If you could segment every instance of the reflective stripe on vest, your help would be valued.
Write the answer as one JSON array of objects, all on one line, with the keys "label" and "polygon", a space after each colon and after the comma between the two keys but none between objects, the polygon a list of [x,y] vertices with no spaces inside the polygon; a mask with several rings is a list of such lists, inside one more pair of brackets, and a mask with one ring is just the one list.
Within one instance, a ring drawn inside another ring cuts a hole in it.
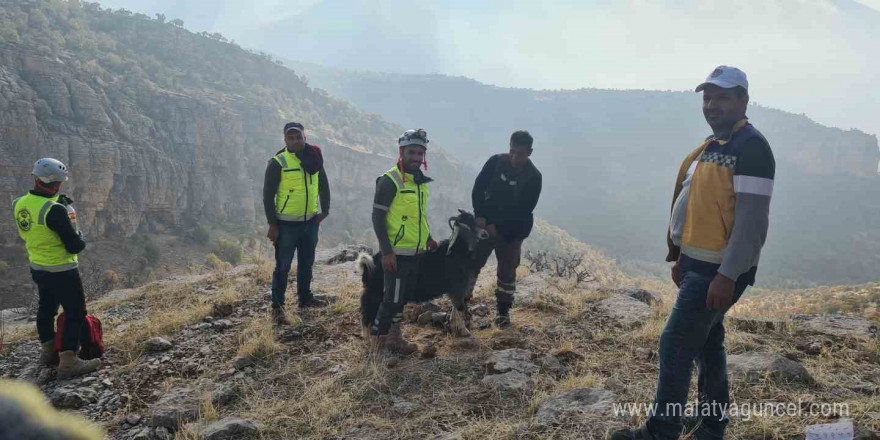
[{"label": "reflective stripe on vest", "polygon": [[416,184],[412,175],[407,173],[405,179],[398,168],[394,167],[383,175],[392,180],[398,190],[389,208],[386,218],[386,231],[391,242],[395,254],[405,256],[416,255],[427,250],[427,242],[430,232],[427,215],[429,192],[427,184]]},{"label": "reflective stripe on vest", "polygon": [[275,203],[276,218],[283,221],[294,221],[299,222],[311,220],[318,214],[319,189],[318,191],[320,171],[310,175],[302,168],[301,161],[286,149],[273,158],[281,167],[281,180],[276,192]]},{"label": "reflective stripe on vest", "polygon": [[46,218],[51,208],[56,205],[63,206],[57,203],[57,197],[49,198],[28,194],[14,201],[13,208],[14,217],[19,234],[24,241],[27,249],[31,268],[35,270],[54,272],[61,272],[76,268],[78,264],[78,259],[76,255],[68,253],[57,233],[48,228],[46,224]]}]

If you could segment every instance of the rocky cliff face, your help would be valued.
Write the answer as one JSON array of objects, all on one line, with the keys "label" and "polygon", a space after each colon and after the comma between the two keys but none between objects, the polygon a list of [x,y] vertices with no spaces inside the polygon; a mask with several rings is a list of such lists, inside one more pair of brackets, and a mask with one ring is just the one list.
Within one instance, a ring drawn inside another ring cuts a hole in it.
[{"label": "rocky cliff face", "polygon": [[[272,104],[251,97],[209,89],[168,90],[146,82],[133,84],[104,82],[101,78],[85,78],[70,59],[49,57],[20,46],[6,44],[0,48],[0,198],[8,201],[23,194],[32,184],[30,166],[38,157],[53,156],[68,164],[72,178],[63,190],[75,199],[82,229],[93,238],[124,236],[139,231],[159,231],[198,223],[229,222],[247,225],[263,222],[261,192],[263,171],[267,160],[282,146],[281,126],[288,120],[301,120],[293,109],[303,107],[303,102],[316,106],[308,97],[288,94]],[[374,178],[395,163],[396,137],[403,128],[355,114],[365,126],[372,125],[387,138],[387,144],[345,142],[346,128],[340,128],[332,118],[316,126],[306,123],[308,140],[324,147],[333,196],[328,238],[336,240],[368,230]],[[460,167],[441,152],[432,152],[431,171],[439,177],[432,210],[437,223],[468,199]],[[0,222],[0,243],[13,246],[18,240],[11,220]],[[11,219],[10,203],[0,205],[0,218]]]}]

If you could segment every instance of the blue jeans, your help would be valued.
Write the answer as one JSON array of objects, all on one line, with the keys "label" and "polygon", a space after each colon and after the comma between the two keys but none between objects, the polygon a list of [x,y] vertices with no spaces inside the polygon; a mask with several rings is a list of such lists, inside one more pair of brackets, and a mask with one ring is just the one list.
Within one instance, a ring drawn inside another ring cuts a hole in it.
[{"label": "blue jeans", "polygon": [[287,287],[289,274],[294,256],[298,252],[297,279],[297,291],[300,305],[309,303],[312,299],[311,284],[317,244],[319,227],[315,219],[304,222],[292,222],[278,221],[279,234],[275,244],[275,252],[276,266],[273,273],[271,299],[273,306],[283,306],[285,302],[285,295]]},{"label": "blue jeans", "polygon": [[[655,413],[648,418],[647,430],[655,440],[676,439],[680,436],[683,427],[681,419],[685,411],[694,361],[698,367],[698,405],[696,416],[702,416],[703,433],[711,437],[722,438],[724,430],[729,421],[726,415],[729,398],[723,319],[728,308],[711,310],[705,306],[709,285],[715,276],[683,270],[680,291],[661,335],[659,351],[660,368],[658,388],[654,403]],[[737,301],[748,286],[747,282],[738,281],[735,286],[733,302]]]}]

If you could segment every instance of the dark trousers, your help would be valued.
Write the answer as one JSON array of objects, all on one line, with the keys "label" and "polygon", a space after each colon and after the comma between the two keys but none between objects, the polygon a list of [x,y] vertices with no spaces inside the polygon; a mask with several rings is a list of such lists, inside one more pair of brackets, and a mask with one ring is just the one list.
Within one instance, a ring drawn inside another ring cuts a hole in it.
[{"label": "dark trousers", "polygon": [[515,239],[509,242],[497,236],[481,242],[477,250],[476,259],[478,272],[484,267],[494,250],[497,261],[497,270],[496,299],[498,304],[508,307],[512,306],[516,289],[516,271],[520,264],[523,240]]},{"label": "dark trousers", "polygon": [[297,292],[300,305],[312,301],[311,284],[315,259],[315,253],[318,241],[319,223],[314,219],[306,222],[294,222],[278,221],[279,234],[275,244],[275,255],[276,265],[273,273],[271,299],[273,306],[283,306],[285,302],[285,295],[288,283],[288,277],[294,256],[298,253],[297,276]]},{"label": "dark trousers", "polygon": [[[728,408],[729,396],[723,320],[728,308],[709,310],[705,306],[709,285],[715,276],[691,271],[683,271],[680,291],[661,335],[659,351],[660,368],[658,388],[654,403],[655,413],[647,420],[647,428],[655,440],[676,439],[680,436],[683,426],[681,421],[686,405],[694,361],[698,367],[698,406],[696,414],[703,415],[702,422],[704,432],[721,439],[729,418],[720,410]],[[734,293],[734,302],[741,296],[748,284],[744,282],[737,282]]]},{"label": "dark trousers", "polygon": [[387,334],[392,324],[397,324],[401,322],[407,295],[417,285],[419,273],[419,257],[397,256],[397,269],[394,274],[384,272],[384,286],[383,299],[371,329],[371,335],[383,335]]},{"label": "dark trousers", "polygon": [[32,278],[38,287],[39,297],[39,305],[37,315],[37,328],[40,342],[44,343],[55,339],[55,317],[60,304],[65,314],[62,344],[62,351],[79,351],[80,332],[83,328],[86,314],[86,308],[84,291],[78,268],[58,273],[31,270]]}]

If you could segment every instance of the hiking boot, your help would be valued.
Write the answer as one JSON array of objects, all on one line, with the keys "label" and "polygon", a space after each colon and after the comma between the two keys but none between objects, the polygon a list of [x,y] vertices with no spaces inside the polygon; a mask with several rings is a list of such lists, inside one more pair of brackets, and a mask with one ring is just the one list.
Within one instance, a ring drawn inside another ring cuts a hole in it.
[{"label": "hiking boot", "polygon": [[59,361],[59,356],[58,352],[54,349],[54,340],[50,340],[41,344],[41,350],[39,360],[39,364],[43,366],[53,366],[58,365]]},{"label": "hiking boot", "polygon": [[688,416],[682,418],[683,429],[682,434],[688,433],[692,433],[695,440],[709,440],[724,439],[724,427],[726,424],[720,427],[707,425],[704,420],[699,417]]},{"label": "hiking boot", "polygon": [[273,304],[272,311],[272,320],[275,325],[289,325],[289,321],[287,319],[285,315],[284,308],[280,306],[274,306]]},{"label": "hiking boot", "polygon": [[404,355],[409,355],[418,351],[418,347],[416,344],[408,342],[402,337],[401,326],[398,322],[397,324],[392,324],[387,335],[382,335],[378,337],[378,344],[382,350]]},{"label": "hiking boot", "polygon": [[497,327],[502,328],[506,328],[511,326],[511,320],[509,312],[503,313],[499,312],[494,319],[494,323]]},{"label": "hiking boot", "polygon": [[632,430],[617,430],[611,433],[608,440],[653,440],[653,438],[648,432],[646,426],[641,428]]},{"label": "hiking boot", "polygon": [[681,417],[681,421],[683,425],[683,434],[689,432],[695,431],[697,429],[702,426],[702,421],[700,417],[689,416]]},{"label": "hiking boot", "polygon": [[314,296],[310,296],[307,298],[299,298],[299,309],[314,308],[323,307],[328,306],[329,302],[325,295],[318,295]]},{"label": "hiking boot", "polygon": [[101,366],[101,359],[84,360],[80,359],[74,351],[65,351],[60,353],[59,358],[59,363],[57,371],[57,380],[63,380],[87,374],[95,371]]},{"label": "hiking boot", "polygon": [[511,326],[510,309],[513,303],[501,302],[496,302],[496,316],[494,320],[495,325],[500,328],[505,328]]}]

